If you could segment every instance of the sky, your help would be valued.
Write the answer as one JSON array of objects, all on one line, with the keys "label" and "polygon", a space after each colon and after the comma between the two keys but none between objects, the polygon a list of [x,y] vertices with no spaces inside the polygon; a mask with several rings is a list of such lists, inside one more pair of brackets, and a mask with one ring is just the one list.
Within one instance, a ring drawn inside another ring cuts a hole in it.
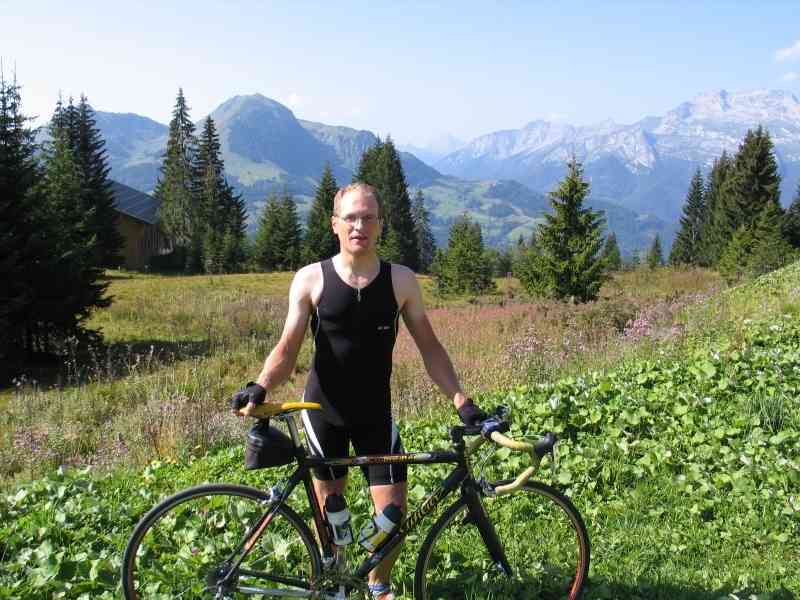
[{"label": "sky", "polygon": [[501,129],[517,129],[538,118],[582,125],[609,119],[629,124],[649,115],[660,115],[703,92],[722,89],[732,92],[761,88],[788,90],[800,98],[800,4],[797,0],[753,2],[612,2],[403,2],[399,1],[273,2],[136,2],[64,2],[0,0],[0,54],[6,79],[15,73],[26,113],[47,120],[58,98],[85,94],[96,111],[133,112],[168,124],[178,88],[182,86],[196,121],[234,95],[260,93],[287,105],[298,118],[369,130],[405,144],[425,145],[449,133],[463,141]]}]

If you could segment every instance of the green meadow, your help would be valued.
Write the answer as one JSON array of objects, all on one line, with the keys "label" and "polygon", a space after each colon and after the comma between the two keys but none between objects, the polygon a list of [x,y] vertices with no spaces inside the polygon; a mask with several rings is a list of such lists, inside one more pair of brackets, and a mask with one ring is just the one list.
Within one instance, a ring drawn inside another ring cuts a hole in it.
[{"label": "green meadow", "polygon": [[[592,564],[586,598],[795,598],[800,590],[800,262],[730,290],[710,271],[665,269],[622,272],[605,286],[598,302],[577,306],[528,299],[514,280],[499,280],[497,295],[443,300],[430,295],[430,281],[421,278],[431,319],[465,384],[483,406],[510,405],[514,416],[513,437],[533,438],[550,429],[560,436],[558,465],[541,471],[542,479],[567,493],[583,514],[592,542]],[[121,552],[138,518],[159,500],[186,486],[215,481],[270,486],[286,475],[285,468],[244,472],[242,443],[247,424],[227,414],[226,397],[255,374],[281,330],[290,274],[176,277],[118,274],[110,282],[115,304],[93,316],[90,327],[101,328],[107,345],[66,355],[61,369],[5,391],[0,440],[0,598],[117,598]],[[407,451],[444,447],[456,414],[433,389],[411,339],[403,332],[395,351],[393,393]],[[402,597],[410,598],[417,538],[410,538],[394,575]],[[415,466],[410,473],[411,506],[436,484],[442,470]],[[292,381],[280,393],[295,400],[301,393],[313,348],[306,342]],[[489,463],[493,475],[510,476],[523,468],[519,456],[499,451]],[[352,511],[365,516],[369,505],[358,473],[347,494]],[[504,521],[497,525],[502,535],[524,535],[524,523]]]}]

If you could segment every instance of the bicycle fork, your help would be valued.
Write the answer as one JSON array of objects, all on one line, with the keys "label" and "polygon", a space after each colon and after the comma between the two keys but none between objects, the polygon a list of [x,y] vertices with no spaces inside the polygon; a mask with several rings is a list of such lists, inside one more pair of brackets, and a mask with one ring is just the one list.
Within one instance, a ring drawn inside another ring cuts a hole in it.
[{"label": "bicycle fork", "polygon": [[481,501],[479,492],[474,485],[464,485],[463,492],[467,507],[467,513],[465,521],[476,526],[495,566],[507,577],[511,577],[513,573],[504,549],[493,524],[489,518]]}]

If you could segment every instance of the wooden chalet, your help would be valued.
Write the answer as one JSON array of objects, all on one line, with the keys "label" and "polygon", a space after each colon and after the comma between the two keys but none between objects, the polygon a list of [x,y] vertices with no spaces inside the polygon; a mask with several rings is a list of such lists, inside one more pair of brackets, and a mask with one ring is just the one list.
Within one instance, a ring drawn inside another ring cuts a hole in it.
[{"label": "wooden chalet", "polygon": [[171,241],[158,226],[157,221],[158,202],[151,196],[119,182],[111,181],[114,198],[114,206],[118,214],[117,227],[124,240],[122,254],[124,261],[123,266],[130,270],[146,270],[151,256],[172,253],[173,246]]}]

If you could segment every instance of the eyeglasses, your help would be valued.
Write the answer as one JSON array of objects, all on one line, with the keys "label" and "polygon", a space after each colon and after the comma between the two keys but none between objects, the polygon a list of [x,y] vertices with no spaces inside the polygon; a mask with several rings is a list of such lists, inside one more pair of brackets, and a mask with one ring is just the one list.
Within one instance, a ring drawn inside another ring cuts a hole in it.
[{"label": "eyeglasses", "polygon": [[337,215],[337,218],[343,221],[350,227],[355,227],[359,222],[363,226],[369,226],[373,225],[379,221],[378,215],[370,214],[358,216],[349,214],[342,217]]}]

